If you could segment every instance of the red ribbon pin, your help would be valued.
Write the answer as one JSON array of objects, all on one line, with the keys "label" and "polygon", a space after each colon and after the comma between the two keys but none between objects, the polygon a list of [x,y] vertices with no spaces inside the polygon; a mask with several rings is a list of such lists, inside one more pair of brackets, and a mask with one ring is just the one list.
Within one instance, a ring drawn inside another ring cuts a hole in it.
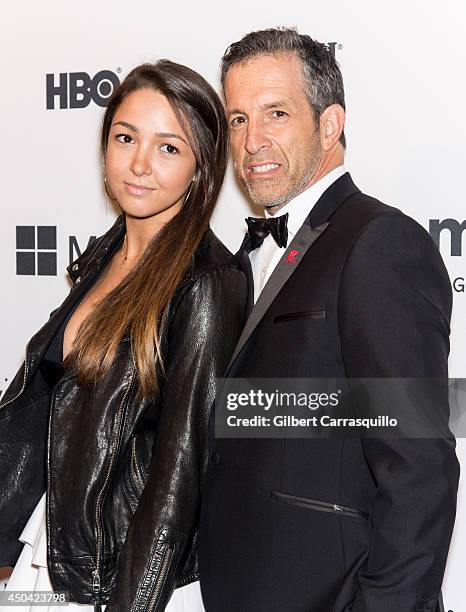
[{"label": "red ribbon pin", "polygon": [[288,255],[287,259],[287,263],[296,263],[295,259],[299,252],[295,250],[291,250]]}]

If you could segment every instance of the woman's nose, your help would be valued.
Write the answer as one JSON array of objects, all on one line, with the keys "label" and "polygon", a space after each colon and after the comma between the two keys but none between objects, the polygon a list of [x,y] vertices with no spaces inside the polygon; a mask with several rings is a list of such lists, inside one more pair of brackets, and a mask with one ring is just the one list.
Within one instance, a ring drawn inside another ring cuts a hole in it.
[{"label": "woman's nose", "polygon": [[131,167],[131,171],[137,176],[142,176],[151,173],[151,164],[150,153],[148,149],[144,147],[138,147],[132,160]]}]

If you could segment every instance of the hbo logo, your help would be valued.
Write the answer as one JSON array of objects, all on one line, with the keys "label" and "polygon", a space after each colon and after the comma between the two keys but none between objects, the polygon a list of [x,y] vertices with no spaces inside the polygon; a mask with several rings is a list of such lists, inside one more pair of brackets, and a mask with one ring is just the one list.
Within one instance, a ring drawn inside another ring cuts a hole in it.
[{"label": "hbo logo", "polygon": [[108,70],[99,71],[92,79],[86,72],[60,73],[57,80],[55,74],[46,74],[46,109],[55,109],[55,104],[58,97],[60,109],[86,108],[92,101],[99,106],[106,107],[115,87],[120,83],[118,76],[113,72]]}]

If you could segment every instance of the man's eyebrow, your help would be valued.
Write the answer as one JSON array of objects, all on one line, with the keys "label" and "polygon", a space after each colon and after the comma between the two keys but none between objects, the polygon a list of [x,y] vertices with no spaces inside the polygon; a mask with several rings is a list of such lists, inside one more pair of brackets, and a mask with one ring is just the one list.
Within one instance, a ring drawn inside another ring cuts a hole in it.
[{"label": "man's eyebrow", "polygon": [[232,109],[227,111],[228,116],[235,114],[246,114],[242,110],[235,108]]},{"label": "man's eyebrow", "polygon": [[[275,101],[269,102],[259,105],[261,110],[268,110],[272,108],[283,107],[288,107],[292,104],[291,100],[285,98],[281,99]],[[228,116],[237,114],[239,115],[246,114],[245,112],[237,108],[232,109],[227,111]]]},{"label": "man's eyebrow", "polygon": [[284,105],[285,107],[290,106],[290,101],[289,99],[283,98],[285,99],[281,99],[274,101],[265,103],[259,106],[263,110],[267,110],[271,108],[283,107]]}]

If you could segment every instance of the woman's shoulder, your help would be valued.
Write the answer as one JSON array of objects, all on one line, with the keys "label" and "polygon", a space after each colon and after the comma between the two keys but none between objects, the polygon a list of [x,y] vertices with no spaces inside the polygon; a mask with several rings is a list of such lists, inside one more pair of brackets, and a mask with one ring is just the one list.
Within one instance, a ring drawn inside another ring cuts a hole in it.
[{"label": "woman's shoulder", "polygon": [[237,271],[242,274],[235,257],[215,234],[210,227],[204,234],[194,255],[192,264],[185,280],[187,282],[193,282],[207,274],[219,274],[223,271],[227,272],[232,270]]},{"label": "woman's shoulder", "polygon": [[203,236],[195,253],[190,266],[178,287],[172,303],[172,313],[176,312],[181,303],[191,305],[191,312],[206,313],[212,319],[213,313],[219,310],[223,312],[227,319],[225,308],[227,304],[230,310],[245,313],[248,291],[247,279],[236,258],[209,227]]}]

